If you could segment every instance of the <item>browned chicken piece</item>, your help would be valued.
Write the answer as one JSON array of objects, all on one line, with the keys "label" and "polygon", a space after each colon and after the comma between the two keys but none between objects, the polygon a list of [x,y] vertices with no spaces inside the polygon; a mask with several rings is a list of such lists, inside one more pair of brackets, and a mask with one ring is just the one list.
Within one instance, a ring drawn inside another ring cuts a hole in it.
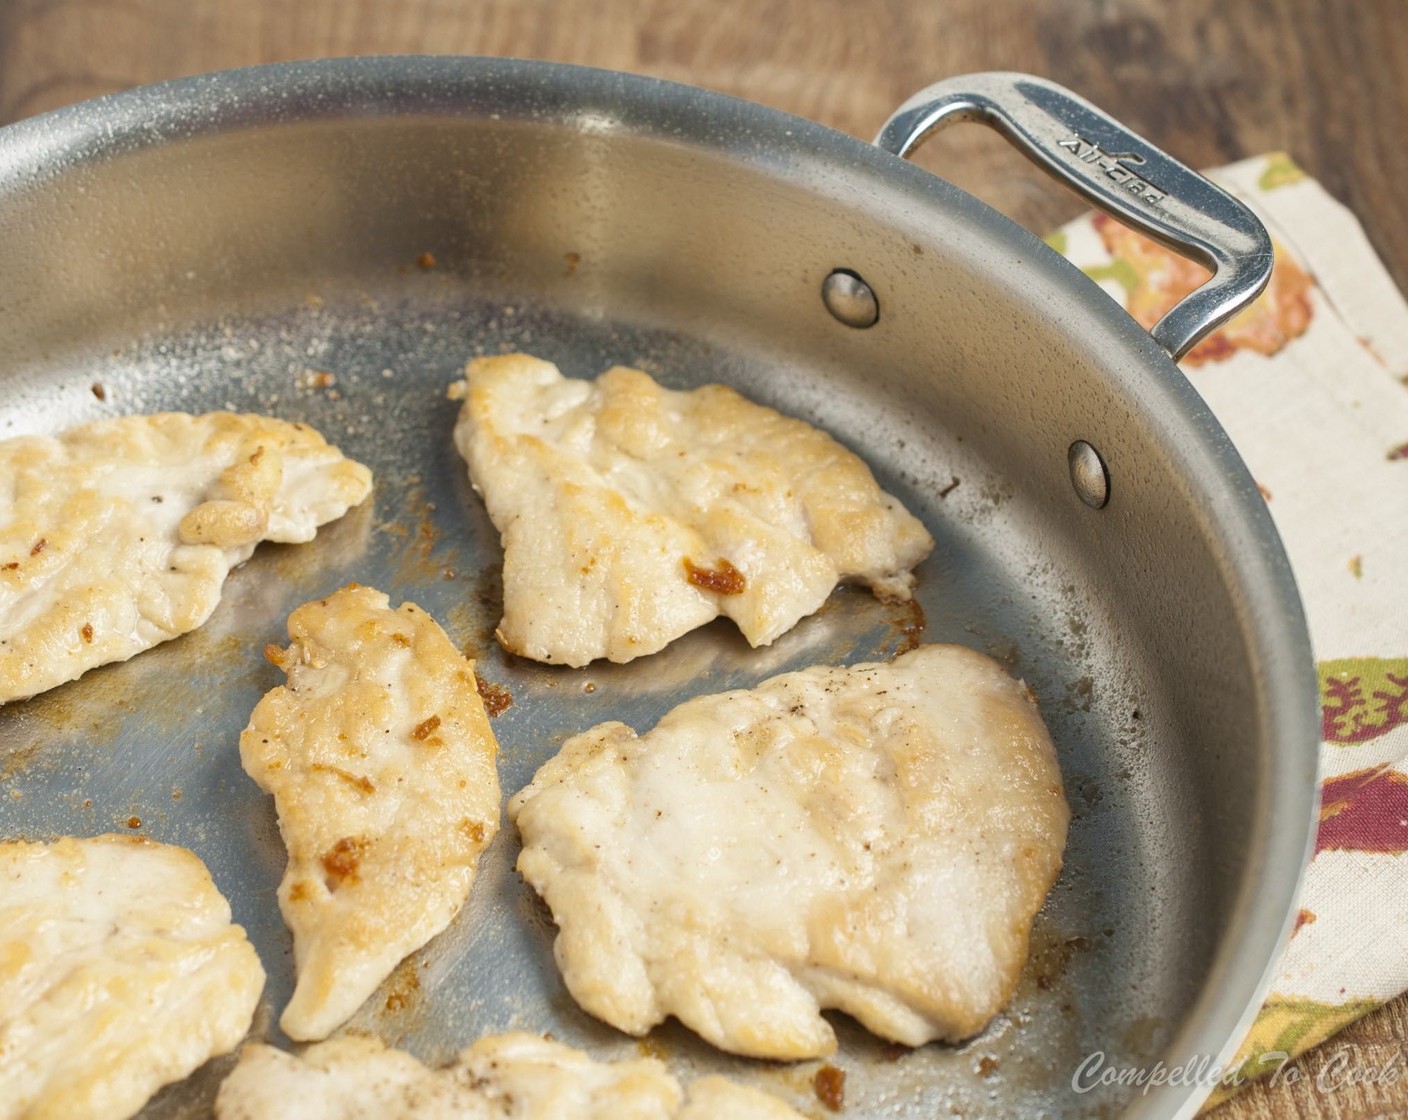
[{"label": "browned chicken piece", "polygon": [[688,1099],[660,1061],[650,1058],[616,1062],[594,1062],[585,1053],[529,1033],[514,1033],[478,1040],[445,1069],[431,1070],[405,1052],[388,1048],[372,1037],[343,1037],[308,1048],[299,1058],[259,1043],[245,1048],[238,1066],[222,1085],[216,1103],[216,1120],[804,1120],[800,1114],[772,1095],[716,1077],[701,1078],[689,1087]]},{"label": "browned chicken piece", "polygon": [[619,664],[653,652],[721,614],[732,619],[752,646],[768,645],[822,605],[839,580],[859,581],[886,598],[910,599],[914,569],[934,545],[923,525],[878,486],[866,464],[826,433],[713,384],[688,392],[666,390],[642,371],[617,366],[591,381],[564,378],[554,366],[526,354],[472,360],[451,394],[465,397],[454,438],[504,544],[504,612],[497,636],[506,650],[540,661],[580,666],[602,657]]},{"label": "browned chicken piece", "polygon": [[279,891],[280,908],[294,936],[297,987],[279,1022],[295,1040],[322,1039],[351,1016],[403,958],[447,927],[469,896],[480,856],[498,830],[501,799],[496,767],[497,744],[475,684],[474,668],[427,613],[409,603],[392,611],[385,593],[351,584],[326,598],[303,605],[289,616],[290,647],[266,651],[289,678],[259,701],[240,740],[241,763],[253,779],[274,798],[289,861]]},{"label": "browned chicken piece", "polygon": [[0,1118],[11,1120],[121,1120],[136,1113],[158,1089],[191,1073],[209,1058],[233,1050],[248,1031],[266,979],[259,959],[200,859],[186,849],[125,835],[104,835],[89,839],[63,838],[51,843],[0,842]]},{"label": "browned chicken piece", "polygon": [[584,1009],[622,1030],[640,1036],[672,1014],[719,1048],[751,1057],[792,1060],[825,1056],[837,1045],[822,1008],[841,1008],[883,1038],[914,1046],[936,1039],[959,1041],[980,1031],[1011,996],[1026,958],[1030,925],[1060,870],[1069,814],[1052,743],[1029,692],[988,657],[962,647],[931,644],[881,664],[813,668],[772,678],[755,688],[699,697],[679,705],[643,736],[621,723],[606,723],[571,738],[508,805],[524,842],[518,869],[549,904],[559,929],[554,952],[568,988]]},{"label": "browned chicken piece", "polygon": [[95,666],[120,661],[201,626],[216,607],[228,572],[250,557],[259,541],[308,542],[319,526],[340,517],[371,493],[371,471],[345,457],[308,426],[265,417],[221,412],[197,416],[175,413],[109,419],[75,428],[56,437],[30,436],[0,441],[0,703],[27,697],[76,678]]}]

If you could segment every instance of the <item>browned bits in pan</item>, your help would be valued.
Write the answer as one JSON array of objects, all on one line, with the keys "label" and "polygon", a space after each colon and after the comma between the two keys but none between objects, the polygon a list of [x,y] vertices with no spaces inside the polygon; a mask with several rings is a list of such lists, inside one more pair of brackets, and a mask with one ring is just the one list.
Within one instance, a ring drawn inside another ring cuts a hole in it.
[{"label": "browned bits in pan", "polygon": [[817,1072],[813,1080],[813,1087],[818,1100],[831,1111],[840,1111],[844,1105],[844,1092],[846,1075],[844,1071],[828,1063],[822,1066]]},{"label": "browned bits in pan", "polygon": [[392,988],[386,997],[385,1010],[389,1012],[404,1011],[411,1005],[420,988],[419,976],[409,960],[394,972],[389,982]]},{"label": "browned bits in pan", "polygon": [[476,670],[475,681],[477,690],[484,703],[487,714],[492,717],[496,717],[513,705],[513,699],[508,689],[502,686],[486,680]]}]

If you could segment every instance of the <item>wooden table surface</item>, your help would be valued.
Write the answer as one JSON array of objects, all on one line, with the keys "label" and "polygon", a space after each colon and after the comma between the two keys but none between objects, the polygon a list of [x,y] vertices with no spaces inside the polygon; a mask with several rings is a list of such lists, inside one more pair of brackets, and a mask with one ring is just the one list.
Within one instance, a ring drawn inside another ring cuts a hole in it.
[{"label": "wooden table surface", "polygon": [[[591,64],[693,83],[776,106],[867,139],[912,91],[941,77],[983,69],[1022,69],[1066,83],[1193,166],[1211,166],[1270,150],[1285,150],[1358,214],[1399,286],[1408,282],[1408,0],[755,0],[747,5],[715,0],[0,0],[0,124],[128,86],[215,69],[306,57],[404,52],[509,55]],[[1304,1074],[1295,1084],[1257,1085],[1217,1111],[1216,1120],[1408,1116],[1408,1000],[1400,998],[1302,1060]],[[957,129],[941,135],[917,159],[1039,232],[1077,214],[1081,206],[983,129]],[[1316,1091],[1316,1074],[1336,1050],[1350,1046],[1350,1068],[1400,1070],[1398,1083]]]}]

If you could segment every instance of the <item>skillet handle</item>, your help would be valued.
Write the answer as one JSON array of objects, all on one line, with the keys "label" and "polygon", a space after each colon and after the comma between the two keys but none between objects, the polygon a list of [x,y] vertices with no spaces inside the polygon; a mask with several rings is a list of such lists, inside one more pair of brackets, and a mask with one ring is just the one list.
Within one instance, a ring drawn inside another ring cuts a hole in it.
[{"label": "skillet handle", "polygon": [[995,129],[1031,160],[1100,209],[1159,242],[1213,270],[1213,277],[1169,311],[1149,333],[1174,360],[1254,300],[1270,279],[1273,254],[1269,234],[1251,211],[1228,193],[1153,146],[1086,101],[1051,81],[1023,74],[994,72],[955,77],[929,86],[906,101],[885,124],[874,143],[902,158],[936,130],[958,121],[977,121]]}]

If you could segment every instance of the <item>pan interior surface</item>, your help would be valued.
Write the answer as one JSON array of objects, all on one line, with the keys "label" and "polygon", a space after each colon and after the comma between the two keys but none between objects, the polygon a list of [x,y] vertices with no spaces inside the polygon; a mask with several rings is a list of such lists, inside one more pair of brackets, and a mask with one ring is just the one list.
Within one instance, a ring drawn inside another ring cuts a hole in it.
[{"label": "pan interior surface", "polygon": [[[1218,474],[1214,436],[1176,437],[1178,391],[1149,376],[1150,349],[1132,326],[1099,309],[1039,247],[939,182],[858,165],[853,141],[825,151],[825,132],[718,97],[659,93],[655,84],[547,67],[405,62],[288,68],[179,83],[44,118],[0,141],[0,221],[12,264],[0,282],[0,432],[56,431],[101,416],[168,409],[254,411],[309,423],[376,474],[374,497],[304,546],[263,546],[228,582],[224,600],[204,629],[6,710],[0,724],[3,833],[34,838],[128,830],[191,847],[205,860],[270,973],[255,1032],[287,1045],[275,1023],[293,985],[291,945],[274,900],[284,858],[271,803],[240,770],[236,740],[258,698],[283,677],[259,656],[295,606],[355,579],[427,609],[514,703],[494,720],[505,797],[520,789],[569,734],[610,718],[644,730],[678,702],[812,664],[887,659],[917,640],[959,642],[994,655],[1034,690],[1057,745],[1073,818],[1063,874],[1035,925],[1030,959],[1014,1000],[981,1036],[963,1045],[895,1049],[836,1015],[848,1115],[905,1117],[1115,1114],[1128,1104],[1169,1115],[1181,1095],[1071,1080],[1084,1061],[1119,1070],[1218,1054],[1271,957],[1298,874],[1313,791],[1314,744],[1277,759],[1308,713],[1278,706],[1278,682],[1297,677],[1296,653],[1258,647],[1300,618],[1293,598],[1274,616],[1246,585],[1257,562],[1288,586],[1281,569],[1228,529],[1250,480]],[[633,665],[556,669],[506,656],[492,638],[501,607],[499,541],[450,441],[457,406],[444,393],[472,355],[523,349],[581,377],[631,363],[675,388],[719,381],[826,429],[859,453],[937,538],[911,607],[845,589],[773,646],[755,651],[720,621]],[[513,869],[518,840],[506,827],[487,853],[471,900],[452,927],[406,961],[350,1023],[438,1062],[492,1030],[540,1029],[603,1058],[659,1054],[683,1075],[722,1071],[815,1109],[812,1063],[789,1067],[729,1059],[671,1023],[640,1043],[578,1011],[551,961],[552,919]],[[818,293],[831,269],[853,269],[878,292],[881,320],[863,332],[833,320]],[[1111,473],[1110,505],[1091,511],[1070,488],[1065,456],[1074,438],[1094,444]],[[158,1095],[144,1117],[205,1115],[228,1058]]]}]

